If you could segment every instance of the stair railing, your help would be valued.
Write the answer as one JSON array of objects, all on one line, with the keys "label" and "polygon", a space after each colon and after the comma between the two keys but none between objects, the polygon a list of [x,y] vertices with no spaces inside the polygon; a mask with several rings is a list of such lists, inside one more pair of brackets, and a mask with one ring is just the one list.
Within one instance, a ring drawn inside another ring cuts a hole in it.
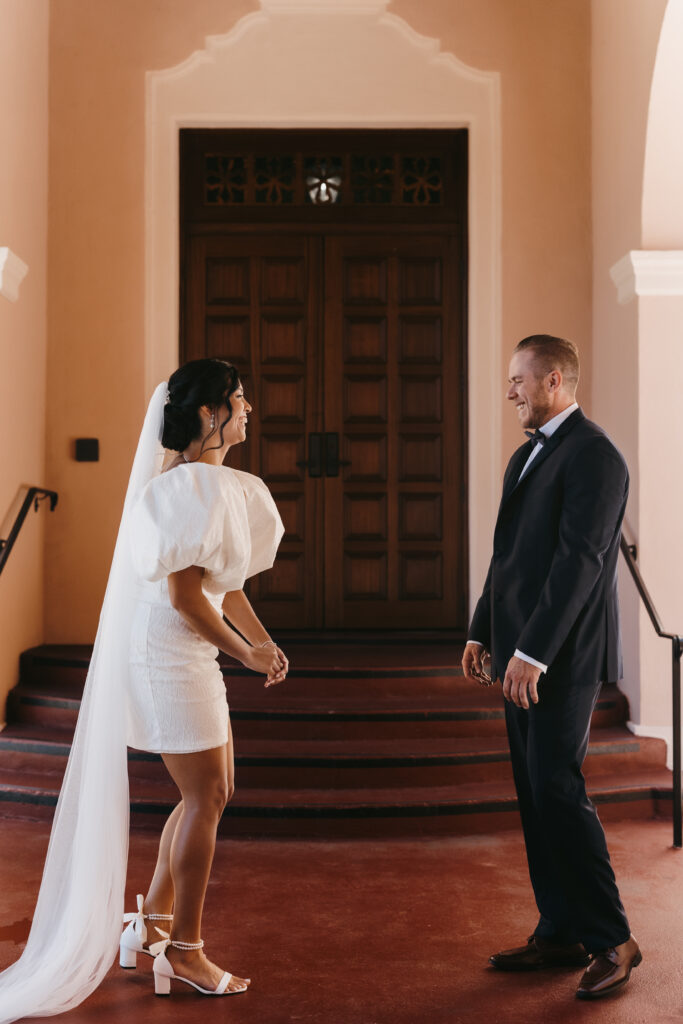
[{"label": "stair railing", "polygon": [[621,538],[621,549],[639,594],[644,604],[657,635],[671,641],[672,689],[673,751],[673,846],[680,849],[683,845],[683,811],[681,747],[681,657],[683,653],[683,636],[664,631],[659,615],[644,582],[637,564],[637,550],[635,545],[630,545],[622,533]]},{"label": "stair railing", "polygon": [[27,492],[19,509],[6,539],[0,539],[0,574],[2,572],[28,513],[32,505],[37,513],[41,503],[48,498],[51,512],[55,509],[58,499],[58,492],[39,487],[30,487]]}]

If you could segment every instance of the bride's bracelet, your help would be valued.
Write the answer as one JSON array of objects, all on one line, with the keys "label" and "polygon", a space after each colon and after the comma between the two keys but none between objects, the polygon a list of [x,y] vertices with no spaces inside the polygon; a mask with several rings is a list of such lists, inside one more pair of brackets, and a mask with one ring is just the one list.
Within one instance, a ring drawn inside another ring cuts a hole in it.
[{"label": "bride's bracelet", "polygon": [[260,644],[258,648],[263,648],[269,645],[273,645],[277,650],[277,644],[275,641],[271,640],[267,640]]}]

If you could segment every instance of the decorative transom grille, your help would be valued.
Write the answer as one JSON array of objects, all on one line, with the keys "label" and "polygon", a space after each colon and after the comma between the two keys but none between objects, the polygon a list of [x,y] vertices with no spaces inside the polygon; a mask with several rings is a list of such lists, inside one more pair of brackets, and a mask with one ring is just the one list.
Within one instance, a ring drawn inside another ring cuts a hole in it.
[{"label": "decorative transom grille", "polygon": [[207,154],[205,160],[205,201],[212,204],[223,205],[231,205],[237,203],[244,203],[247,180],[246,162],[244,157],[238,156],[226,156]]},{"label": "decorative transom grille", "polygon": [[294,159],[290,156],[256,156],[253,161],[254,175],[254,197],[256,203],[290,204],[294,202],[295,191],[296,169]]},{"label": "decorative transom grille", "polygon": [[413,155],[385,153],[353,153],[344,155],[295,153],[274,155],[204,153],[204,205],[215,206],[258,205],[283,206],[314,205],[318,206],[349,205],[439,206],[444,204],[444,171],[442,155]]}]

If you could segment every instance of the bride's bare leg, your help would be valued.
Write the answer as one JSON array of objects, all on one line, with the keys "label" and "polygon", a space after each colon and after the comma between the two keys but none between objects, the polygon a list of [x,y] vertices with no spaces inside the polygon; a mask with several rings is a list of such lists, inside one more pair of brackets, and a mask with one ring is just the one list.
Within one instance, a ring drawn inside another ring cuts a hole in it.
[{"label": "bride's bare leg", "polygon": [[[215,848],[217,826],[232,789],[233,764],[232,739],[231,733],[227,746],[191,754],[163,755],[164,762],[182,794],[182,807],[170,846],[170,871],[175,893],[174,916],[171,933],[172,938],[187,942],[196,942],[201,936],[201,922],[204,899]],[[176,973],[193,981],[205,988],[215,988],[225,969],[210,962],[202,951],[185,951],[170,947],[166,954]],[[233,978],[228,988],[239,988],[245,979]]]},{"label": "bride's bare leg", "polygon": [[[144,913],[165,914],[173,913],[174,889],[170,868],[170,850],[176,827],[182,813],[183,805],[181,801],[175,808],[167,820],[161,835],[157,860],[153,876],[144,903]],[[154,930],[156,925],[166,931],[170,930],[171,921],[147,921],[148,941],[146,946],[157,941],[162,937]]]},{"label": "bride's bare leg", "polygon": [[[161,835],[157,859],[153,876],[144,903],[145,913],[162,914],[173,914],[174,889],[170,866],[170,858],[171,846],[177,824],[181,816],[183,806],[182,799],[168,818]],[[229,724],[229,740],[227,748],[228,758],[228,801],[232,798],[234,791],[234,746],[232,740],[231,722]],[[154,922],[148,922],[148,945],[157,941],[160,937],[154,929]],[[157,925],[165,931],[170,931],[170,922],[159,921]]]}]

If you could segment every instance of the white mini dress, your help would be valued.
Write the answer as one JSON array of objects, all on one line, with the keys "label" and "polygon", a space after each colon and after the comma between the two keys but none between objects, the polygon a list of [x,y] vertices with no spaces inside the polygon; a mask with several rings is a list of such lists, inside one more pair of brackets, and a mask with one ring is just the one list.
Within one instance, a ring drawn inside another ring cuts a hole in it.
[{"label": "white mini dress", "polygon": [[229,719],[224,680],[217,659],[218,649],[199,636],[170,604],[167,575],[194,565],[204,568],[203,593],[220,614],[225,593],[241,589],[246,579],[272,566],[284,529],[272,496],[263,481],[253,475],[226,467],[194,462],[178,466],[150,480],[131,512],[132,560],[139,582],[131,635],[127,703],[128,745],[137,749],[160,753],[189,753],[216,747],[227,743]]}]

